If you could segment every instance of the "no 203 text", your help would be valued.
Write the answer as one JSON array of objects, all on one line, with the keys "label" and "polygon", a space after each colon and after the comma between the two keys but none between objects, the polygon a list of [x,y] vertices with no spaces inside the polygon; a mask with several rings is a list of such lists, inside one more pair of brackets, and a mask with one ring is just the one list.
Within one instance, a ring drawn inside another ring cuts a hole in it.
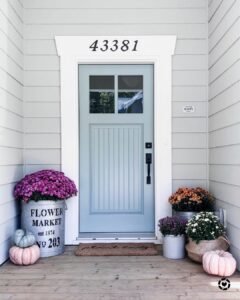
[{"label": "no 203 text", "polygon": [[114,52],[118,50],[119,51],[125,52],[128,51],[137,51],[138,41],[138,40],[133,41],[127,40],[121,40],[123,41],[115,40],[111,41],[107,40],[102,40],[104,41],[99,42],[99,40],[95,40],[89,47],[92,51],[99,51],[99,50],[103,52],[108,51]]}]

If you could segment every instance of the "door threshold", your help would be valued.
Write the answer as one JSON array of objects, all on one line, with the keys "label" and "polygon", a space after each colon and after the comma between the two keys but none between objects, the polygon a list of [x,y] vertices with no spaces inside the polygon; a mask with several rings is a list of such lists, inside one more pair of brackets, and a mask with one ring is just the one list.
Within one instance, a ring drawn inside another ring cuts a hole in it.
[{"label": "door threshold", "polygon": [[78,238],[76,239],[76,243],[126,243],[130,243],[128,242],[135,243],[154,243],[159,244],[160,240],[157,238],[153,232],[149,233],[80,233]]},{"label": "door threshold", "polygon": [[80,243],[150,243],[159,244],[161,243],[159,239],[156,238],[158,237],[140,238],[100,238],[81,238],[79,237],[72,243],[77,245]]},{"label": "door threshold", "polygon": [[82,238],[99,239],[97,238],[104,239],[109,239],[107,238],[114,239],[123,239],[121,238],[128,239],[138,239],[147,238],[145,239],[152,238],[150,239],[156,238],[156,237],[154,232],[129,232],[123,233],[125,232],[80,232],[78,238]]}]

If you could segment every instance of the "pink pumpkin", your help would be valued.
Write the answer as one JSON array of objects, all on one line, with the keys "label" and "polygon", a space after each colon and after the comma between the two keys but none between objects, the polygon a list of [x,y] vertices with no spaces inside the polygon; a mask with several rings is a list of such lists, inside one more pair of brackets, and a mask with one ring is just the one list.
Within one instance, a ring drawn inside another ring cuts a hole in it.
[{"label": "pink pumpkin", "polygon": [[224,250],[216,250],[214,251],[209,251],[204,254],[203,257],[202,261],[203,265],[203,269],[209,274],[225,277],[231,276],[235,271],[236,269],[236,261],[232,255],[231,253],[223,251]]},{"label": "pink pumpkin", "polygon": [[9,251],[10,260],[15,264],[18,265],[31,265],[33,264],[39,259],[40,255],[40,250],[38,246],[37,245],[33,245],[31,246],[26,248],[22,248],[15,246],[11,247]]}]

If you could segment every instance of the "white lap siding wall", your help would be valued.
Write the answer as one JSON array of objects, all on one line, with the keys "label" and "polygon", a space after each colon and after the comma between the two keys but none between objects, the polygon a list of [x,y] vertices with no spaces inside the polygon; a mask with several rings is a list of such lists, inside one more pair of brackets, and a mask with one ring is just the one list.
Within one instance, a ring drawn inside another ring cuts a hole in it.
[{"label": "white lap siding wall", "polygon": [[[24,0],[25,15],[24,38],[25,65],[24,82],[25,120],[26,173],[45,168],[50,168],[60,169],[60,84],[59,59],[57,55],[54,39],[56,35],[165,35],[172,34],[177,36],[176,54],[173,58],[173,116],[172,120],[173,132],[173,188],[183,185],[199,185],[205,187],[207,182],[207,58],[208,54],[207,45],[207,0],[152,0],[148,1],[130,0],[115,1],[109,0],[91,0],[87,1],[69,0]],[[182,107],[189,104],[195,106],[195,112],[191,114],[182,113]]]},{"label": "white lap siding wall", "polygon": [[240,224],[239,220],[240,212],[240,0],[214,0],[209,2],[209,149],[209,180],[210,190],[216,195],[218,204],[227,210],[227,219],[228,233],[231,243],[231,250],[238,259],[238,266],[240,269]]},{"label": "white lap siding wall", "polygon": [[12,192],[15,182],[21,178],[23,173],[23,44],[23,9],[21,1],[15,0],[1,0],[0,3],[0,265],[8,258],[8,250],[11,243],[11,237],[17,226],[18,220],[18,211],[16,201],[13,200]]}]

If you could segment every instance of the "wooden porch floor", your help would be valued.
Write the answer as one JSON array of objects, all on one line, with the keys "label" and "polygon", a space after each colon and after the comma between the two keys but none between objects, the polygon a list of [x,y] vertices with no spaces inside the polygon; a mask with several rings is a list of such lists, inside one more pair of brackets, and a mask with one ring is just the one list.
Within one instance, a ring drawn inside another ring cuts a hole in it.
[{"label": "wooden porch floor", "polygon": [[187,259],[175,261],[166,259],[162,256],[132,257],[76,257],[73,253],[74,247],[68,247],[63,255],[42,259],[35,265],[26,267],[18,267],[9,262],[5,263],[0,269],[0,300],[10,299],[35,300],[74,300],[78,299],[85,300],[156,300],[160,299],[167,300],[173,299],[184,300],[197,300],[220,299],[224,300],[233,299],[240,299],[240,274],[236,273],[231,279],[232,287],[227,291],[221,291],[217,286],[218,277],[206,275],[203,271],[201,265],[196,264]]}]

